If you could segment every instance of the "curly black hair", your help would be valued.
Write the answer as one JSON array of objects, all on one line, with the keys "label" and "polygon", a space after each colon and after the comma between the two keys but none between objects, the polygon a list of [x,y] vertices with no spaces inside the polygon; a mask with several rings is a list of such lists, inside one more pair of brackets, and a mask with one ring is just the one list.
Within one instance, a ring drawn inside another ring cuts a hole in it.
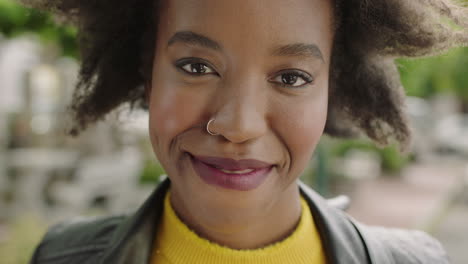
[{"label": "curly black hair", "polygon": [[[453,47],[468,45],[468,9],[466,4],[449,0],[335,0],[335,37],[332,55],[330,78],[330,97],[327,123],[324,132],[332,136],[345,137],[361,131],[380,145],[386,145],[391,140],[396,140],[404,149],[410,139],[410,131],[405,113],[404,94],[395,63],[396,57],[419,57],[439,54]],[[44,10],[52,11],[60,17],[78,26],[81,62],[80,78],[74,93],[71,107],[74,123],[70,133],[76,135],[90,124],[99,120],[123,103],[129,103],[133,107],[146,107],[144,84],[151,80],[152,60],[154,55],[158,4],[158,0],[96,0],[92,1],[72,0],[21,0],[24,4]]]}]

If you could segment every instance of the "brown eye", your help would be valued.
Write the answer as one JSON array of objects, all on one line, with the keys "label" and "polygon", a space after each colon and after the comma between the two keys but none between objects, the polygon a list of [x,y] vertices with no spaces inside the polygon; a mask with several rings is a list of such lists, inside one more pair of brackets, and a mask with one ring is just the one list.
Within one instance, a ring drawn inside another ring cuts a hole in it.
[{"label": "brown eye", "polygon": [[[281,75],[281,76],[283,84],[294,86],[297,82],[299,78],[297,75],[288,74],[285,74]],[[301,83],[298,85],[302,85],[304,83]],[[301,81],[305,83],[303,80]]]},{"label": "brown eye", "polygon": [[289,72],[281,73],[275,77],[272,81],[284,87],[290,87],[299,88],[313,82],[313,78],[309,75],[304,72],[295,70]]},{"label": "brown eye", "polygon": [[205,74],[214,73],[214,72],[210,67],[205,64],[201,63],[188,63],[184,65],[181,68],[188,73],[193,74],[197,74],[201,75]]}]

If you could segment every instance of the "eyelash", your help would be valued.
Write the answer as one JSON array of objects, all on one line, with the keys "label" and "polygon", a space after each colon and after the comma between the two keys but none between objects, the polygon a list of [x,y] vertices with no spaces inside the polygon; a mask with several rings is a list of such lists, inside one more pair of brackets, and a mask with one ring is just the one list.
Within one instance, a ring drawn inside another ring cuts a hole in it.
[{"label": "eyelash", "polygon": [[[183,73],[188,74],[194,76],[199,76],[211,74],[214,74],[218,76],[220,75],[218,74],[213,66],[207,62],[201,59],[197,58],[184,58],[175,62],[175,64],[174,64],[178,70],[179,70]],[[192,64],[200,64],[204,65],[209,68],[214,72],[212,73],[195,73],[186,71],[186,70],[182,68],[187,65],[191,65]]]},{"label": "eyelash", "polygon": [[[290,70],[285,70],[274,76],[274,78],[270,78],[270,82],[285,88],[292,88],[294,89],[301,88],[314,82],[314,78],[308,74],[304,72],[299,70],[292,69]],[[192,57],[190,58],[184,58],[175,62],[175,67],[183,73],[193,76],[200,76],[204,75],[213,74],[219,76],[214,67],[207,62],[201,59]],[[271,81],[272,80],[278,77],[284,76],[285,75],[290,75],[295,76],[301,78],[304,82],[304,84],[297,86],[286,84],[281,82]],[[197,73],[189,72],[182,67],[192,64],[201,64],[205,66],[213,71],[212,73]]]},{"label": "eyelash", "polygon": [[280,82],[272,82],[282,87],[295,89],[302,88],[308,85],[313,83],[314,79],[313,77],[306,73],[300,70],[290,69],[292,70],[285,70],[276,75],[273,79],[286,75],[290,75],[295,76],[301,78],[304,82],[304,84],[298,86],[290,85]]}]

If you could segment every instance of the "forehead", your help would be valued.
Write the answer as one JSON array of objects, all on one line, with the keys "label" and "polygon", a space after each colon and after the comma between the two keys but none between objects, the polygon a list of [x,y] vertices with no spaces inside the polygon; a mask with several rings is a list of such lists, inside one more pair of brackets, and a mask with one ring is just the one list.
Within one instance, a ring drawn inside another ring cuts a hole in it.
[{"label": "forehead", "polygon": [[174,33],[180,31],[193,31],[213,38],[228,48],[233,47],[257,46],[265,47],[280,44],[287,44],[295,42],[309,43],[314,42],[327,53],[331,42],[333,17],[332,0],[205,0],[163,0],[159,21],[159,33],[169,38]]}]

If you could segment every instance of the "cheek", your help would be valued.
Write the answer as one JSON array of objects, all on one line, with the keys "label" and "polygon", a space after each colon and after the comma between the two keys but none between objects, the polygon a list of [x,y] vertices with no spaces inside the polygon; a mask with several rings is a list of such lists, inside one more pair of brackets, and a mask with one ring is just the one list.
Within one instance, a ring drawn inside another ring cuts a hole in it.
[{"label": "cheek", "polygon": [[301,173],[305,168],[309,162],[315,148],[323,132],[327,116],[328,95],[325,90],[319,95],[299,103],[294,104],[293,108],[290,105],[284,113],[280,132],[288,150],[291,160],[290,169],[296,173]]},{"label": "cheek", "polygon": [[168,149],[172,141],[176,139],[178,135],[193,126],[196,125],[202,112],[202,103],[196,101],[196,100],[193,96],[178,89],[176,85],[171,82],[166,82],[163,80],[153,84],[150,101],[149,116],[149,120],[150,138],[157,152],[164,150],[168,151]]},{"label": "cheek", "polygon": [[[297,124],[294,124],[295,130],[295,137],[293,137],[293,145],[298,152],[300,152],[298,156],[305,156],[307,157],[311,155],[313,151],[323,132],[326,120],[327,114],[327,104],[320,102],[320,103],[307,108],[302,114],[301,118],[296,120]],[[309,154],[307,155],[301,155],[303,154]]]}]

